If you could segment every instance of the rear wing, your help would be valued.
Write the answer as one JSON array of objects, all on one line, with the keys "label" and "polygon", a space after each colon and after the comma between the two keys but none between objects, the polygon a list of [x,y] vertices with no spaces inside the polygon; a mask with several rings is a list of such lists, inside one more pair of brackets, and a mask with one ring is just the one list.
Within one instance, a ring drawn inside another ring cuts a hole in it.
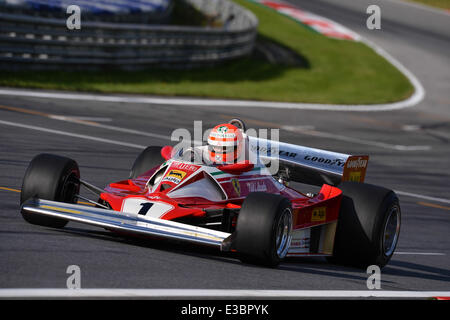
[{"label": "rear wing", "polygon": [[268,167],[277,167],[274,161],[278,161],[278,174],[286,175],[289,180],[307,184],[316,185],[328,184],[334,186],[338,185],[341,181],[348,181],[363,182],[365,177],[369,156],[365,155],[351,155],[307,147],[248,136],[249,150],[257,154],[258,158]]}]

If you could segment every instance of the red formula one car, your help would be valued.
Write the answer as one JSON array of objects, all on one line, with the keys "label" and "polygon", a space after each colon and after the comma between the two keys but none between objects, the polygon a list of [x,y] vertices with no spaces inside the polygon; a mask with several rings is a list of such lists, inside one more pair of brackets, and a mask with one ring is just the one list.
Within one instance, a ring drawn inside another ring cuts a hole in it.
[{"label": "red formula one car", "polygon": [[[256,161],[244,161],[220,164],[196,160],[195,156],[209,150],[203,146],[192,148],[148,147],[137,157],[128,179],[112,183],[101,189],[81,179],[77,163],[65,157],[41,153],[31,161],[24,177],[21,196],[21,212],[24,219],[30,223],[49,227],[62,228],[70,221],[85,223],[126,235],[179,240],[216,247],[223,251],[233,251],[243,262],[275,266],[287,256],[325,256],[335,262],[360,266],[375,265],[384,266],[393,255],[399,236],[401,216],[398,198],[393,191],[380,187],[363,183],[369,156],[354,156],[245,136],[247,143],[247,150],[255,156]],[[90,200],[79,194],[81,185],[97,195],[96,201]],[[245,127],[241,120],[233,119],[230,123],[244,133]],[[301,192],[288,186],[289,181],[302,183]],[[321,186],[320,191],[313,193],[308,185]],[[79,200],[87,201],[96,206],[78,205]],[[277,172],[270,172],[269,167],[278,164]],[[228,129],[221,127],[218,136]]]}]

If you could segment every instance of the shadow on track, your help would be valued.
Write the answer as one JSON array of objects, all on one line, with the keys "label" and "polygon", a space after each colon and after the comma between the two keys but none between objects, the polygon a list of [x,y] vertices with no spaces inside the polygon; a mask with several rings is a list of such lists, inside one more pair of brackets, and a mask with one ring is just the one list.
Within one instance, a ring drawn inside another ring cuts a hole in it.
[{"label": "shadow on track", "polygon": [[382,270],[383,274],[394,276],[403,277],[409,277],[413,278],[433,280],[438,281],[450,282],[450,270],[425,265],[421,264],[403,261],[397,261],[393,260],[395,261],[390,261],[389,265]]},{"label": "shadow on track", "polygon": [[[230,264],[244,268],[271,270],[323,276],[328,277],[351,280],[359,282],[368,280],[365,270],[349,267],[331,264],[320,258],[288,258],[275,269],[243,263],[238,259],[237,254],[228,252],[221,252],[213,248],[204,247],[171,240],[146,239],[132,238],[125,238],[120,235],[105,231],[98,231],[83,229],[75,227],[66,228],[62,229],[46,229],[53,230],[59,233],[108,241],[144,248],[163,251],[185,256],[199,258],[204,260],[213,261]],[[384,283],[392,283],[389,281],[383,280]]]}]

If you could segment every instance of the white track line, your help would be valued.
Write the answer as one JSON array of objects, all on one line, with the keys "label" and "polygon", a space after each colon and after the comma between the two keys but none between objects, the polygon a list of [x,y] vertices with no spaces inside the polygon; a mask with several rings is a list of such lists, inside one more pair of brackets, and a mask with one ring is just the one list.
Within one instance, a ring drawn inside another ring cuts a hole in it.
[{"label": "white track line", "polygon": [[79,119],[79,118],[55,115],[49,115],[49,118],[57,120],[65,121],[84,125],[101,128],[120,132],[138,135],[172,141],[169,136],[141,131],[120,127],[109,125],[92,122],[88,121],[84,121],[84,119]]},{"label": "white track line", "polygon": [[140,145],[124,142],[113,140],[107,139],[91,136],[80,134],[63,131],[50,129],[46,128],[23,124],[0,120],[0,124],[28,129],[33,130],[50,133],[78,138],[82,139],[111,144],[119,145],[124,146],[141,149],[145,149],[147,146]]},{"label": "white track line", "polygon": [[100,95],[75,93],[59,93],[39,91],[0,89],[0,95],[28,97],[55,99],[117,103],[142,104],[161,105],[183,107],[234,107],[257,108],[291,109],[304,110],[341,111],[358,111],[362,112],[375,111],[386,111],[402,109],[414,106],[422,100],[424,95],[423,90],[417,89],[411,97],[405,100],[398,102],[386,104],[360,105],[343,105],[323,104],[301,103],[293,103],[269,101],[234,100],[212,99],[181,98],[161,97],[138,97],[98,94]]},{"label": "white track line", "polygon": [[444,256],[447,254],[443,253],[439,253],[423,252],[397,252],[397,251],[393,253],[397,255],[418,255],[435,256]]},{"label": "white track line", "polygon": [[379,105],[375,111],[379,111],[396,110],[411,107],[416,105],[420,102],[425,98],[425,90],[420,82],[414,74],[386,51],[376,44],[368,39],[362,38],[361,41],[374,50],[378,54],[384,58],[400,71],[411,83],[415,90],[412,96],[405,100],[395,103],[387,104],[383,105]]},{"label": "white track line", "polygon": [[402,5],[412,7],[419,9],[428,11],[433,13],[447,15],[447,16],[450,15],[450,13],[443,9],[441,9],[429,6],[424,4],[412,2],[410,2],[407,0],[385,0],[388,1]]},{"label": "white track line", "polygon": [[282,126],[281,129],[306,135],[314,136],[348,142],[378,147],[392,150],[401,151],[426,151],[431,149],[431,146],[423,145],[425,146],[415,146],[395,145],[381,142],[362,139],[357,138],[353,137],[344,136],[333,133],[322,132],[315,130],[305,129],[301,127],[289,126]]},{"label": "white track line", "polygon": [[[378,147],[398,151],[426,151],[431,149],[431,146],[416,146],[394,145],[380,142],[361,139],[339,135],[332,133],[321,132],[316,130],[311,126],[282,126],[281,129],[306,135],[316,136],[343,141]],[[172,141],[169,136],[120,127],[87,121],[81,121],[77,118],[57,115],[49,115],[49,118],[64,121],[90,126],[126,133],[156,138],[164,140]]]},{"label": "white track line", "polygon": [[235,290],[195,289],[0,289],[0,298],[73,298],[77,297],[106,298],[120,297],[127,298],[183,298],[187,299],[204,298],[298,298],[420,298],[441,297],[450,296],[450,291],[397,291],[375,290],[272,290]]},{"label": "white track line", "polygon": [[104,117],[96,117],[78,116],[67,116],[55,115],[51,115],[51,117],[58,117],[76,120],[102,122],[111,122],[112,120],[112,118]]},{"label": "white track line", "polygon": [[423,195],[419,194],[412,193],[395,190],[393,191],[399,195],[422,199],[438,202],[450,204],[450,200],[448,199],[433,197]]}]

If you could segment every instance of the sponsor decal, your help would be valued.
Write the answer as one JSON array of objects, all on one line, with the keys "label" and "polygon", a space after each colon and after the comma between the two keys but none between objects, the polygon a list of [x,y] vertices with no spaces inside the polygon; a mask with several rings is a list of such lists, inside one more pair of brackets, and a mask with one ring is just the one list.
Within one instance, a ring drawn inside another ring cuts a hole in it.
[{"label": "sponsor decal", "polygon": [[350,156],[345,164],[343,172],[342,181],[364,182],[364,180],[367,166],[369,157],[367,156]]},{"label": "sponsor decal", "polygon": [[175,162],[172,164],[172,168],[192,172],[196,171],[200,166],[190,164],[179,162]]},{"label": "sponsor decal", "polygon": [[247,187],[249,192],[265,192],[267,191],[267,187],[265,183],[263,182],[248,182],[250,183],[246,183]]},{"label": "sponsor decal", "polygon": [[308,237],[309,238],[293,239],[291,242],[291,247],[300,248],[309,248],[310,246],[310,238]]},{"label": "sponsor decal", "polygon": [[294,158],[298,155],[296,153],[280,150],[279,153],[280,156],[291,157],[289,158]]},{"label": "sponsor decal", "polygon": [[231,178],[231,183],[234,189],[234,190],[238,197],[241,195],[241,189],[240,184],[238,179],[233,178],[232,180]]},{"label": "sponsor decal", "polygon": [[312,210],[311,221],[314,222],[321,222],[326,221],[326,207],[317,207]]},{"label": "sponsor decal", "polygon": [[358,157],[357,159],[351,160],[348,161],[346,167],[349,168],[365,168],[367,165],[368,160],[366,159],[361,158],[363,157]]},{"label": "sponsor decal", "polygon": [[216,138],[234,138],[236,137],[235,133],[225,133],[215,132],[211,132],[210,136]]},{"label": "sponsor decal", "polygon": [[222,133],[226,133],[228,131],[228,127],[226,126],[220,126],[217,130],[217,132]]},{"label": "sponsor decal", "polygon": [[334,165],[342,167],[344,167],[345,163],[346,162],[342,159],[329,159],[321,157],[315,156],[306,155],[304,158],[305,160],[313,162],[321,163],[332,166]]},{"label": "sponsor decal", "polygon": [[186,175],[187,173],[183,171],[179,170],[170,170],[166,177],[162,180],[164,181],[168,181],[177,184],[179,184],[183,179]]},{"label": "sponsor decal", "polygon": [[281,150],[275,147],[273,148],[262,147],[260,146],[251,145],[251,150],[255,152],[256,151],[269,156],[273,154],[279,153],[277,154],[280,156],[292,158],[294,158],[298,155],[296,154],[298,153]]},{"label": "sponsor decal", "polygon": [[348,181],[359,182],[361,181],[361,171],[354,171],[349,173],[349,177]]},{"label": "sponsor decal", "polygon": [[151,200],[161,200],[162,198],[160,196],[154,195],[148,195],[147,198]]}]

